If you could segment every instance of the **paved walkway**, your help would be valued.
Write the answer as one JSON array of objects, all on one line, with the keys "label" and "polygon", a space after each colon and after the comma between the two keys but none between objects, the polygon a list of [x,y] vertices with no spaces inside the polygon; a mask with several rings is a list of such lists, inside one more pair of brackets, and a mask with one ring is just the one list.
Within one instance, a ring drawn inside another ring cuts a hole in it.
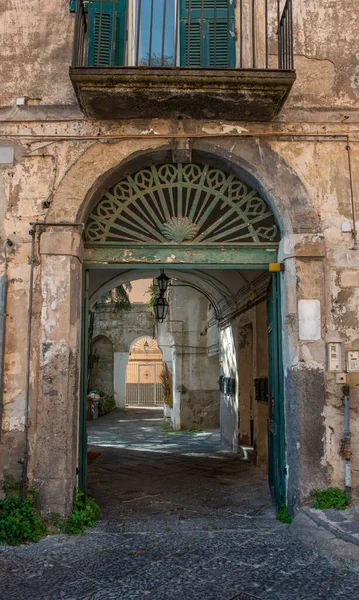
[{"label": "paved walkway", "polygon": [[222,449],[218,432],[202,432],[192,435],[166,433],[162,427],[161,413],[147,410],[131,410],[124,413],[116,411],[89,425],[90,452],[102,454],[89,460],[89,491],[101,505],[101,517],[97,527],[83,537],[50,536],[38,544],[16,548],[0,547],[0,598],[4,600],[210,600],[274,600],[359,599],[359,576],[352,569],[351,561],[337,563],[310,544],[299,540],[291,533],[291,529],[276,520],[265,477],[246,462]]}]

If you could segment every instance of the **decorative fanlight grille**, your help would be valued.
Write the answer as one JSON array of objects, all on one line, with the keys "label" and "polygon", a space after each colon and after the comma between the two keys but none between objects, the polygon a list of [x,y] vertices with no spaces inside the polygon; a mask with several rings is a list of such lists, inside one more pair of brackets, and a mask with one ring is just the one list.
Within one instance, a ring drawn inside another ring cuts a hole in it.
[{"label": "decorative fanlight grille", "polygon": [[262,244],[279,241],[279,234],[273,214],[264,200],[259,196],[258,192],[235,177],[209,165],[189,164],[173,164],[155,165],[128,176],[110,189],[103,197],[89,216],[86,227],[86,241],[90,243],[101,242],[144,245],[181,243],[192,244]]}]

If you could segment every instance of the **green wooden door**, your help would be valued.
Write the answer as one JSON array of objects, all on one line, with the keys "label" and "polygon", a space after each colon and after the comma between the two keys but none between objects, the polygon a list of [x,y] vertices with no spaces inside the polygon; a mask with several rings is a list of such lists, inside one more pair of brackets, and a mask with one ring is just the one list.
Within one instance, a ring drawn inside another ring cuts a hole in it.
[{"label": "green wooden door", "polygon": [[200,68],[236,68],[234,9],[234,3],[229,0],[186,0],[180,0],[180,62],[181,66]]},{"label": "green wooden door", "polygon": [[269,485],[273,497],[278,507],[286,501],[285,445],[285,433],[283,395],[282,339],[280,284],[281,273],[273,273],[271,285],[268,290],[267,299],[268,331],[268,387],[269,403],[268,426],[268,467]]},{"label": "green wooden door", "polygon": [[127,0],[118,0],[114,3],[102,1],[89,2],[88,31],[88,65],[94,67],[109,67],[124,66],[125,62],[126,11]]},{"label": "green wooden door", "polygon": [[80,393],[79,422],[79,449],[78,484],[81,490],[86,494],[87,478],[87,403],[88,381],[88,367],[89,345],[89,296],[88,292],[89,288],[89,270],[84,270],[83,275],[82,305],[81,326],[81,370]]}]

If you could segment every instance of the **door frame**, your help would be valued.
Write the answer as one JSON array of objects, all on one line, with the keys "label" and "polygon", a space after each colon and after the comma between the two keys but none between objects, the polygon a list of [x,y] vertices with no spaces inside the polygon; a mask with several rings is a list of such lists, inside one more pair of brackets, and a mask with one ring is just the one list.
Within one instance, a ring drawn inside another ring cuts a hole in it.
[{"label": "door frame", "polygon": [[286,501],[286,468],[285,443],[284,385],[283,356],[281,290],[281,272],[275,272],[272,276],[267,295],[267,324],[268,346],[268,440],[268,482],[274,501],[279,509]]},{"label": "door frame", "polygon": [[[242,269],[262,270],[275,260],[277,256],[270,252],[266,255],[262,253],[260,262],[250,263],[248,259],[251,249],[248,248],[247,260],[243,263],[234,261],[235,250],[231,251],[231,257],[228,263],[224,260],[222,264],[219,260],[214,264],[195,262],[183,262],[159,263],[152,259],[148,259],[146,263],[137,262],[117,261],[112,257],[113,262],[104,262],[103,253],[100,260],[93,261],[93,257],[87,256],[83,264],[83,286],[81,330],[81,370],[80,379],[79,460],[79,488],[86,493],[87,479],[87,425],[86,416],[87,388],[88,350],[89,280],[91,268],[102,269],[120,269],[126,267],[133,269],[158,269],[195,270]],[[281,272],[272,272],[271,283],[275,299],[275,314],[276,350],[274,356],[276,366],[275,371],[277,375],[276,388],[276,406],[279,415],[277,452],[280,476],[276,482],[276,488],[280,491],[273,497],[278,507],[286,501],[285,435],[284,406],[284,379],[282,353],[281,295],[281,289],[282,283]],[[268,370],[270,363],[269,354],[271,349],[268,346]],[[270,457],[268,452],[268,474],[270,467]],[[227,254],[226,250],[222,250],[225,259]],[[238,257],[242,257],[240,252]]]}]

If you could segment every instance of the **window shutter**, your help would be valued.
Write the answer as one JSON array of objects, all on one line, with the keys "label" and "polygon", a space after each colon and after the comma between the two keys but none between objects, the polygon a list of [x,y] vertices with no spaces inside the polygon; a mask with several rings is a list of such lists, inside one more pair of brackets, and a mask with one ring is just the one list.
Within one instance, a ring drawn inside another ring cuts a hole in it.
[{"label": "window shutter", "polygon": [[88,66],[100,67],[123,66],[124,63],[126,25],[126,0],[118,0],[112,3],[99,1],[93,2],[90,0],[89,4],[88,57]]},{"label": "window shutter", "polygon": [[212,68],[235,68],[236,64],[235,33],[234,6],[234,0],[180,0],[180,17],[181,21],[180,30],[180,50],[181,66]]}]

